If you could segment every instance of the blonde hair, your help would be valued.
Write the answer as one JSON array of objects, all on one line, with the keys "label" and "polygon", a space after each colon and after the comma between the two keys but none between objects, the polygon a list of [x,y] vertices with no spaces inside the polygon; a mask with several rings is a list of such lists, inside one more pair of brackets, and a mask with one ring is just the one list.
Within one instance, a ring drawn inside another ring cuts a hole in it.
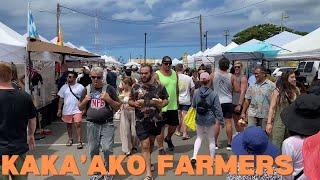
[{"label": "blonde hair", "polygon": [[235,61],[234,65],[238,64],[239,65],[242,67],[243,67],[243,65],[241,61]]},{"label": "blonde hair", "polygon": [[11,81],[12,77],[12,69],[10,64],[2,62],[0,62],[0,82],[2,82],[7,83]]}]

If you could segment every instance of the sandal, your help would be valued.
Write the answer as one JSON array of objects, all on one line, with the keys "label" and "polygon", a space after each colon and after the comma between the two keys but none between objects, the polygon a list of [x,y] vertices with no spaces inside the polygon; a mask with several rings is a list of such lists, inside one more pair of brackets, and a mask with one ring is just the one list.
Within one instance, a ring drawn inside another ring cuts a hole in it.
[{"label": "sandal", "polygon": [[153,180],[153,179],[151,176],[147,176],[143,179],[146,180]]},{"label": "sandal", "polygon": [[185,136],[187,137],[182,137],[182,140],[187,140],[191,138],[190,136]]},{"label": "sandal", "polygon": [[175,133],[176,136],[181,137],[182,135],[182,133],[177,131]]},{"label": "sandal", "polygon": [[83,149],[83,143],[81,142],[79,142],[77,146],[77,149]]},{"label": "sandal", "polygon": [[70,138],[66,144],[66,146],[72,146],[73,142],[72,138],[71,140]]}]

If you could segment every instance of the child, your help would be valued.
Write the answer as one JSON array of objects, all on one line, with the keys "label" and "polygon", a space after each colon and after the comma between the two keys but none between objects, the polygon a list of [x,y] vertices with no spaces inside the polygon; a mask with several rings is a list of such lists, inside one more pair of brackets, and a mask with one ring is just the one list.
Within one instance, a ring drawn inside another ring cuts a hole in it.
[{"label": "child", "polygon": [[209,84],[210,76],[207,72],[200,73],[200,82],[201,86],[195,93],[193,100],[192,107],[196,109],[197,113],[196,115],[197,133],[197,138],[194,145],[194,151],[193,156],[191,162],[194,166],[196,163],[196,157],[200,148],[202,140],[206,137],[209,142],[210,156],[214,159],[215,151],[214,126],[216,119],[220,121],[221,125],[224,125],[223,115],[218,95],[211,89]]}]

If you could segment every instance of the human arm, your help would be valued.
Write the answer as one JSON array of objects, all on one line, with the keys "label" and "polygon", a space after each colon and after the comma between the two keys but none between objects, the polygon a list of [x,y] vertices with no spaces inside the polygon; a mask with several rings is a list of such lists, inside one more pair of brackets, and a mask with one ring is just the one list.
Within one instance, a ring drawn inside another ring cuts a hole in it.
[{"label": "human arm", "polygon": [[116,92],[114,88],[112,86],[108,86],[108,93],[106,92],[102,92],[100,96],[100,98],[110,105],[111,107],[114,111],[118,111],[120,108],[122,104],[118,97]]},{"label": "human arm", "polygon": [[271,97],[271,102],[269,107],[268,116],[267,124],[266,128],[266,132],[270,135],[272,131],[273,124],[275,111],[276,111],[276,106],[279,95],[279,92],[276,90],[274,90]]},{"label": "human arm", "polygon": [[212,109],[214,113],[216,118],[220,123],[222,126],[223,127],[225,123],[224,120],[223,114],[221,106],[218,95],[216,93],[214,96],[213,107],[213,109]]},{"label": "human arm", "polygon": [[89,101],[91,101],[91,96],[89,95],[87,95],[87,91],[86,88],[83,92],[82,97],[78,105],[78,106],[81,111],[85,110]]},{"label": "human arm", "polygon": [[62,108],[64,100],[64,98],[60,97],[59,98],[58,106],[57,117],[61,117],[62,115]]},{"label": "human arm", "polygon": [[36,128],[36,117],[29,119],[28,124],[28,142],[29,150],[33,150],[35,147],[35,140],[34,135]]}]

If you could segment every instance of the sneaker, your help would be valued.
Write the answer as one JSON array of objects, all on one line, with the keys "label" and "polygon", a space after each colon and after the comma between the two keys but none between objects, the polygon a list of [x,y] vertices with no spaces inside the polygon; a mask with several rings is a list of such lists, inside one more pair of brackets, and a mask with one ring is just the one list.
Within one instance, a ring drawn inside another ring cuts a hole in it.
[{"label": "sneaker", "polygon": [[218,150],[219,148],[217,144],[216,145],[215,150]]},{"label": "sneaker", "polygon": [[151,172],[154,172],[155,171],[155,167],[154,164],[151,164]]},{"label": "sneaker", "polygon": [[95,175],[91,176],[89,180],[104,180],[104,176],[100,175]]},{"label": "sneaker", "polygon": [[159,149],[159,155],[166,155],[166,153],[164,149]]},{"label": "sneaker", "polygon": [[105,175],[107,176],[104,176],[103,180],[112,180],[113,178],[113,176],[109,175]]},{"label": "sneaker", "polygon": [[232,149],[230,144],[228,145],[227,145],[226,149],[229,151],[233,150]]},{"label": "sneaker", "polygon": [[168,147],[169,152],[170,151],[174,151],[174,146],[171,139],[164,138],[166,139],[163,140],[167,143]]}]

